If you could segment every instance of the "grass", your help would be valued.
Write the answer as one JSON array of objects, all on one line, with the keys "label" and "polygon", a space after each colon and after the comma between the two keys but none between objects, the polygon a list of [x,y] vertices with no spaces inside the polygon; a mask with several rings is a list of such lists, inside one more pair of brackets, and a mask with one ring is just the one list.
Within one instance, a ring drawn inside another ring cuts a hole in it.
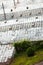
[{"label": "grass", "polygon": [[35,56],[31,57],[26,57],[28,56],[24,53],[22,53],[15,58],[14,59],[11,64],[12,65],[32,65],[38,62],[43,61],[43,50],[39,50],[41,51],[37,51]]}]

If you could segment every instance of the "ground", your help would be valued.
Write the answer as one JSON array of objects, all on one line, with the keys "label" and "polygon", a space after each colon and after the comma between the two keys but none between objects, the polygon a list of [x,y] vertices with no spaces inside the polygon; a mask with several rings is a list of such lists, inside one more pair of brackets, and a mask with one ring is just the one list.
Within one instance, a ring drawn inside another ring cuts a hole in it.
[{"label": "ground", "polygon": [[31,65],[36,64],[41,61],[43,61],[43,50],[39,50],[41,51],[36,52],[36,55],[32,57],[26,57],[28,56],[24,53],[21,54],[15,58],[14,59],[12,63],[10,64],[13,65]]},{"label": "ground", "polygon": [[43,61],[41,62],[34,65],[43,65]]}]

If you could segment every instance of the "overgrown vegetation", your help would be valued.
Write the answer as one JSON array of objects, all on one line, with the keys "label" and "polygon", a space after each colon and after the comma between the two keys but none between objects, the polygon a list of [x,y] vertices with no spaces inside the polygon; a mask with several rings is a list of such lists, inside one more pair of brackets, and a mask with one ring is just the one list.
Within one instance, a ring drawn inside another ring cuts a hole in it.
[{"label": "overgrown vegetation", "polygon": [[26,51],[26,52],[29,57],[34,56],[35,52],[33,49],[34,48],[29,47]]},{"label": "overgrown vegetation", "polygon": [[33,56],[35,52],[41,49],[43,49],[43,41],[33,41],[35,42],[25,41],[26,40],[23,41],[14,43],[14,47],[15,47],[17,53],[19,53],[26,52],[28,56]]},{"label": "overgrown vegetation", "polygon": [[24,41],[14,43],[14,46],[16,50],[16,54],[14,56],[14,60],[11,65],[32,65],[36,63],[37,62],[43,61],[43,41],[33,41],[35,42],[31,41],[33,42],[27,41],[24,40]]},{"label": "overgrown vegetation", "polygon": [[31,42],[29,41],[20,41],[22,42],[18,42],[14,43],[14,47],[15,47],[17,53],[19,53],[23,52],[27,50],[27,48],[31,47]]},{"label": "overgrown vegetation", "polygon": [[12,65],[34,65],[34,64],[39,62],[42,61],[43,61],[43,50],[38,50],[40,51],[37,51],[35,55],[31,57],[28,57],[27,54],[23,53],[19,54],[15,57],[14,58],[14,59],[11,64]]}]

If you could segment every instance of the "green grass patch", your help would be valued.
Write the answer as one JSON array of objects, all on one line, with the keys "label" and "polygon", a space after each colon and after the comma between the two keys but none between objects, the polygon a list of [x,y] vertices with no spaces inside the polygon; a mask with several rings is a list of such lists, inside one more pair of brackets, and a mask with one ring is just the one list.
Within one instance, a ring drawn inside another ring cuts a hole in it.
[{"label": "green grass patch", "polygon": [[23,53],[19,54],[16,58],[15,57],[11,64],[12,65],[32,65],[38,62],[43,61],[43,50],[39,50],[41,51],[37,51],[35,55],[33,57],[29,57],[25,54],[27,53]]},{"label": "green grass patch", "polygon": [[[22,40],[24,41],[21,41],[13,43],[13,47],[14,46],[16,50],[16,54],[14,55],[14,59],[11,64],[12,65],[33,65],[38,62],[43,61],[43,41],[31,41],[31,42],[27,40]],[[33,51],[36,53],[32,56],[29,56],[28,58],[27,50],[30,52],[31,55],[31,51],[33,54],[32,50]],[[31,48],[32,49],[30,49],[30,48]],[[28,50],[28,49],[29,49],[29,50]]]}]

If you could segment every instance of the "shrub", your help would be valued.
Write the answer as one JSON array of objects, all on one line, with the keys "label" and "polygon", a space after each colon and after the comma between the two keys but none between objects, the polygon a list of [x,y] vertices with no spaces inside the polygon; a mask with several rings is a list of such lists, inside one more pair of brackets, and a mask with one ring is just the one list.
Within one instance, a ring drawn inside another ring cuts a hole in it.
[{"label": "shrub", "polygon": [[14,45],[17,53],[21,52],[22,51],[22,47],[21,43],[15,43],[15,45]]},{"label": "shrub", "polygon": [[35,52],[34,51],[31,47],[29,47],[26,52],[29,57],[34,56]]},{"label": "shrub", "polygon": [[33,49],[31,50],[37,51],[41,49],[43,49],[43,41],[32,41],[34,42],[27,41],[23,40],[25,41],[22,41],[14,43],[14,47],[15,47],[17,53],[19,53],[27,50],[27,48],[31,47]]},{"label": "shrub", "polygon": [[43,41],[35,41],[34,43],[33,41],[32,47],[34,50],[35,51],[39,51],[37,50],[43,49]]},{"label": "shrub", "polygon": [[43,42],[41,42],[40,45],[40,49],[43,49]]},{"label": "shrub", "polygon": [[31,46],[29,41],[20,41],[22,42],[15,43],[14,46],[16,50],[17,54],[18,53],[25,51],[26,51],[27,48]]},{"label": "shrub", "polygon": [[28,47],[32,46],[31,45],[31,42],[29,41],[23,41],[22,43],[22,47],[23,51],[26,51]]}]

